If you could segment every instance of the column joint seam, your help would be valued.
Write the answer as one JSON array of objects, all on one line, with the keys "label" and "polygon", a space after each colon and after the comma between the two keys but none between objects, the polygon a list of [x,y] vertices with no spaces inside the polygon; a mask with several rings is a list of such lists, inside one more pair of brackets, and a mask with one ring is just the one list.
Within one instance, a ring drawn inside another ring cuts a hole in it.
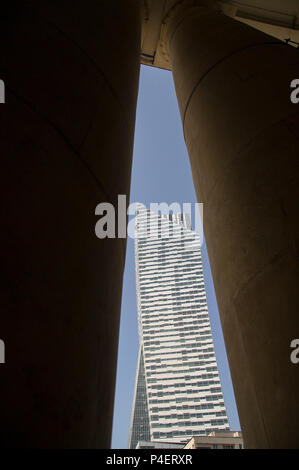
[{"label": "column joint seam", "polygon": [[[79,160],[87,170],[90,175],[94,181],[96,185],[106,198],[106,200],[112,203],[112,199],[105,189],[100,181],[93,172],[91,168],[85,160],[81,158],[80,154],[63,133],[54,123],[37,111],[33,105],[27,100],[19,95],[13,90],[9,87],[7,87],[10,93],[14,95],[17,100],[25,105],[45,122],[57,133],[71,151]],[[126,259],[126,239],[124,239],[125,243],[121,243],[121,249],[123,256],[124,264]],[[130,196],[130,194],[127,195]]]},{"label": "column joint seam", "polygon": [[100,190],[105,196],[107,200],[112,201],[112,200],[100,181],[96,176],[86,161],[81,157],[80,153],[74,146],[67,138],[58,126],[37,110],[33,103],[32,103],[25,98],[18,94],[15,90],[11,89],[11,87],[7,87],[8,91],[13,95],[14,95],[17,100],[25,105],[38,116],[42,119],[42,121],[48,124],[60,137],[71,151],[80,161],[86,168],[94,180],[96,184]]},{"label": "column joint seam", "polygon": [[214,64],[202,75],[194,86],[192,90],[186,103],[182,121],[184,137],[185,143],[186,141],[185,130],[185,126],[186,116],[191,100],[195,92],[201,83],[211,71],[226,60],[234,55],[251,48],[262,46],[275,45],[286,46],[287,44],[281,41],[278,42],[272,41],[270,42],[265,42],[253,44],[248,45],[238,49],[220,59]]},{"label": "column joint seam", "polygon": [[[268,125],[264,127],[254,134],[250,139],[251,140],[246,141],[232,157],[228,163],[224,168],[223,172],[221,173],[224,174],[235,162],[235,161],[245,149],[250,147],[252,143],[253,142],[260,137],[263,133],[268,131],[271,127],[281,124],[285,125],[287,119],[292,118],[292,117],[297,115],[299,111],[295,111],[289,115],[285,117],[279,118],[279,119],[272,122]],[[211,189],[208,194],[208,196],[209,200],[212,196],[216,187],[217,187],[219,180],[220,182],[220,177],[218,177],[214,183]]]},{"label": "column joint seam", "polygon": [[[118,104],[122,112],[123,116],[123,122],[127,125],[128,121],[126,118],[126,109],[119,97],[117,92],[111,84],[109,80],[101,67],[100,68],[95,59],[87,53],[85,49],[80,46],[77,42],[62,30],[53,22],[44,18],[42,19],[47,23],[58,31],[60,35],[64,37],[69,41],[88,59],[90,63],[101,76],[106,85],[110,92],[113,97]],[[84,138],[82,143],[84,143],[85,138]]]}]

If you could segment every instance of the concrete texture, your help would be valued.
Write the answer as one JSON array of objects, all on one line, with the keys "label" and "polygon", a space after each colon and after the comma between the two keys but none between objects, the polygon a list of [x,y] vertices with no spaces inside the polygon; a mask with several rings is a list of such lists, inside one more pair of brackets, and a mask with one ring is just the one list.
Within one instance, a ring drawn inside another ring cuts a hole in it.
[{"label": "concrete texture", "polygon": [[95,206],[102,201],[116,203],[118,194],[129,194],[131,163],[139,69],[140,29],[139,4],[138,0],[118,1],[35,1],[2,4],[0,23],[0,71],[6,85],[6,103],[0,109],[1,171],[1,219],[5,224],[1,231],[1,337],[5,342],[6,364],[1,366],[0,407],[1,424],[0,441],[6,447],[46,447],[69,448],[110,447],[123,268],[125,257],[125,240],[98,240],[95,235]]},{"label": "concrete texture", "polygon": [[179,6],[170,19],[167,32],[169,53],[198,200],[204,203],[204,229],[243,434],[245,447],[272,448],[296,447],[298,443],[298,423],[299,407],[297,395],[299,384],[298,367],[290,362],[290,341],[299,334],[298,272],[298,220],[296,216],[298,199],[299,109],[290,100],[290,82],[298,76],[299,58],[297,50],[207,7]]}]

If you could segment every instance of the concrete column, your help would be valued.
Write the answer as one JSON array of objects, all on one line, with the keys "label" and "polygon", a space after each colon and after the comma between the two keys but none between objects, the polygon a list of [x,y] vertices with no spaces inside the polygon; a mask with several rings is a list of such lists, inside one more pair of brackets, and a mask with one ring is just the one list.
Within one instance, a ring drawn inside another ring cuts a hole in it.
[{"label": "concrete column", "polygon": [[6,365],[0,365],[0,442],[8,447],[56,447],[70,448],[109,447],[112,421],[123,269],[125,258],[125,239],[98,239],[95,235],[95,206],[102,201],[117,204],[117,194],[129,194],[132,149],[139,70],[140,20],[138,0],[33,1],[27,2],[7,2],[1,6],[0,25],[0,77],[6,84],[6,103],[0,105],[1,181],[1,304],[0,337],[5,343]]},{"label": "concrete column", "polygon": [[298,201],[299,107],[290,102],[290,82],[299,76],[299,51],[203,5],[203,2],[190,1],[172,10],[166,31],[170,58],[198,200],[204,203],[204,228],[242,429],[247,447],[277,448],[298,446],[299,398],[299,366],[290,362],[291,340],[299,336],[298,273]]}]

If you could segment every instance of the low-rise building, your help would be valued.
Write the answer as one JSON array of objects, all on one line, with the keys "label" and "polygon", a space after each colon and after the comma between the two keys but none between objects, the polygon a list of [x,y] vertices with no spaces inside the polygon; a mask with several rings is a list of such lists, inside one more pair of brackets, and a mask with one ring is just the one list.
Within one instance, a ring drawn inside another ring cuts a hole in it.
[{"label": "low-rise building", "polygon": [[143,441],[139,441],[137,444],[136,449],[176,449],[180,448],[183,449],[185,445],[185,444],[180,443],[168,442],[163,442]]},{"label": "low-rise building", "polygon": [[184,448],[187,449],[243,449],[243,442],[242,433],[238,431],[214,431],[205,436],[195,436],[190,439],[187,443]]}]

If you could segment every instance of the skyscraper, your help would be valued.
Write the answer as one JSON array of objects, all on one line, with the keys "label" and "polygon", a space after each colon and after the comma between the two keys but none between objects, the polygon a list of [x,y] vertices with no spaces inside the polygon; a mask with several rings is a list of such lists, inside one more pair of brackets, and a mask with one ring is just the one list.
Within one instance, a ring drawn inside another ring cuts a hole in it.
[{"label": "skyscraper", "polygon": [[192,230],[189,216],[185,214],[159,215],[139,205],[136,214],[135,255],[139,334],[140,346],[129,438],[129,447],[134,448],[139,440],[147,440],[177,442],[184,441],[195,435],[204,435],[214,430],[228,430],[229,426],[218,371],[211,330],[204,282],[199,235]]}]

